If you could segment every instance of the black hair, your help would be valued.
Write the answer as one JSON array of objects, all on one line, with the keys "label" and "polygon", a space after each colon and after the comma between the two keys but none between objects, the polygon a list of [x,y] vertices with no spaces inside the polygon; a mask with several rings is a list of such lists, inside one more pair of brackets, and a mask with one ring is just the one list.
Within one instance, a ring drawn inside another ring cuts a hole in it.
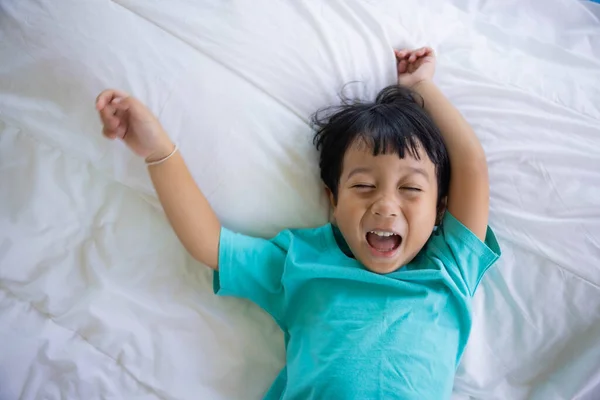
[{"label": "black hair", "polygon": [[424,108],[424,101],[419,95],[407,88],[399,85],[394,85],[381,89],[374,102],[368,102],[343,100],[342,105],[330,107],[317,111],[312,117],[312,125],[316,131],[313,141],[320,153],[319,165],[323,182],[332,192],[334,201],[337,201],[338,187],[341,176],[344,156],[348,148],[359,139],[372,148],[373,156],[389,153],[396,153],[402,159],[407,154],[419,159],[418,149],[422,148],[435,166],[438,188],[438,212],[447,194],[450,177],[450,164],[447,150],[440,131]]}]

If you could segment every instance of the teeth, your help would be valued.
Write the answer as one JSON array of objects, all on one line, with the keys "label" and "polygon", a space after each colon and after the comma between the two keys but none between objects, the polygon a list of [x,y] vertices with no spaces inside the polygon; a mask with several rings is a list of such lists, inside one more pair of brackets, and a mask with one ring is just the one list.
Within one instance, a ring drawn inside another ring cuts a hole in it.
[{"label": "teeth", "polygon": [[395,234],[391,232],[381,231],[373,231],[369,232],[379,236],[384,237],[388,237],[394,235],[396,235]]}]

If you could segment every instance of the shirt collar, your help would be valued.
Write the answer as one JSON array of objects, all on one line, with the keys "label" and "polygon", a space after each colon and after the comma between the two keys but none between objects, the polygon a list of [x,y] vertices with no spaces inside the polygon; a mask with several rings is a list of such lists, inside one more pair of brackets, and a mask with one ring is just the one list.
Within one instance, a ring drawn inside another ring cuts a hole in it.
[{"label": "shirt collar", "polygon": [[343,253],[347,256],[351,258],[355,258],[352,253],[347,243],[338,227],[336,225],[332,224],[332,229],[335,240],[338,246]]}]

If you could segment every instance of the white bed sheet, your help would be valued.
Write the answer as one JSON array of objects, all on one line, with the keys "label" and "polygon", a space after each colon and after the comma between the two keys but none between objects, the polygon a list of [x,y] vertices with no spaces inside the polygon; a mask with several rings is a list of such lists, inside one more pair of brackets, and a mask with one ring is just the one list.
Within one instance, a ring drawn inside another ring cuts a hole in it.
[{"label": "white bed sheet", "polygon": [[600,399],[600,22],[579,2],[563,0],[517,1],[381,1],[229,2],[184,0],[54,1],[25,2],[5,0],[0,5],[0,399],[110,398],[145,399],[259,399],[283,364],[284,352],[281,334],[269,317],[248,302],[212,296],[210,272],[187,256],[168,226],[141,162],[119,144],[102,140],[92,101],[103,87],[119,87],[134,93],[155,111],[181,149],[195,177],[226,226],[250,234],[268,236],[287,226],[314,226],[327,220],[327,204],[320,186],[308,118],[317,108],[336,102],[338,92],[346,81],[361,81],[348,87],[348,95],[368,97],[395,80],[392,46],[432,45],[439,53],[438,83],[474,126],[488,154],[491,184],[491,223],[500,240],[504,258],[486,275],[474,300],[474,329],[455,382],[455,399]]}]

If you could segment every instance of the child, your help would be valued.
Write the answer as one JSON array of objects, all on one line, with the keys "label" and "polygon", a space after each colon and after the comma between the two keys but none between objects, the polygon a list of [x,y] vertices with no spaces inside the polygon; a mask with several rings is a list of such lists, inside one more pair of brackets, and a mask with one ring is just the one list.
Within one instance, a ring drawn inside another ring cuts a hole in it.
[{"label": "child", "polygon": [[455,371],[466,344],[471,326],[471,299],[483,274],[499,258],[500,250],[491,230],[487,227],[489,195],[487,167],[484,151],[469,125],[432,82],[436,60],[431,48],[396,51],[399,86],[385,88],[373,103],[344,104],[325,120],[317,115],[315,143],[321,151],[320,169],[333,209],[333,223],[313,229],[285,230],[269,241],[237,234],[222,227],[160,123],[139,101],[118,90],[106,90],[96,100],[107,138],[123,140],[137,155],[145,158],[156,192],[177,235],[191,255],[214,270],[216,294],[248,298],[272,315],[285,334],[286,364],[265,397],[271,399],[448,399],[451,393]]}]

